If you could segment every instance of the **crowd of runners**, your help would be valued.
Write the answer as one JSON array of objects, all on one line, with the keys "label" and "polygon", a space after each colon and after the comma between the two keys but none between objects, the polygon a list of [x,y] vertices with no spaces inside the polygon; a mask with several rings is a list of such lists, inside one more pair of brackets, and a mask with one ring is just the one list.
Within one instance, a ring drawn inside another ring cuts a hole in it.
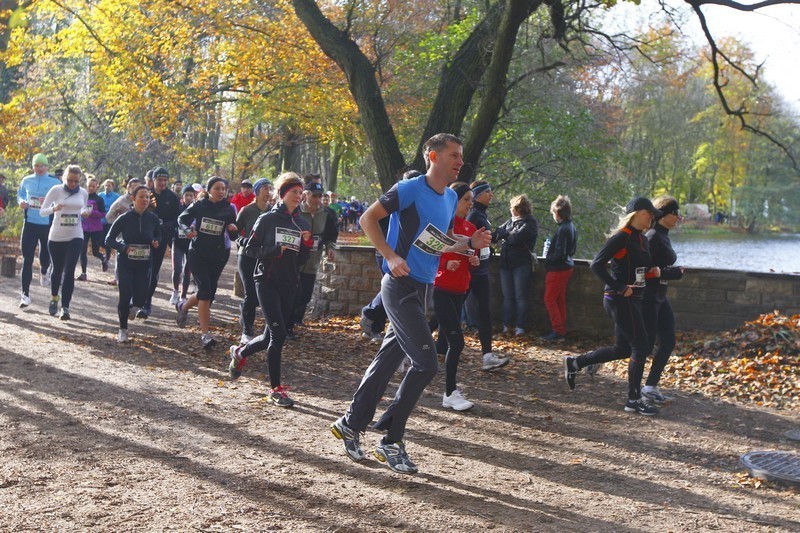
[{"label": "crowd of runners", "polygon": [[[171,183],[168,170],[155,167],[141,179],[128,176],[119,195],[112,180],[99,181],[74,164],[52,177],[45,154],[33,156],[33,173],[20,182],[16,201],[24,213],[20,308],[31,306],[30,288],[37,246],[41,285],[50,287],[49,314],[68,321],[77,265],[82,264],[78,280],[87,280],[88,247],[104,272],[114,263],[114,282],[119,292],[117,342],[127,342],[129,321],[148,319],[166,252],[171,249],[171,299],[177,326],[183,328],[196,307],[202,348],[211,348],[219,342],[210,332],[211,311],[220,278],[235,242],[237,274],[244,292],[240,307],[241,340],[229,348],[231,380],[241,377],[249,357],[266,350],[269,381],[268,401],[285,408],[295,404],[281,378],[281,360],[284,343],[293,337],[311,299],[320,263],[335,260],[334,244],[342,227],[341,213],[331,207],[336,198],[324,190],[319,175],[280,174],[273,184],[269,179],[245,180],[235,195],[226,180],[215,176],[200,184]],[[493,244],[500,248],[500,275],[503,298],[503,332],[516,335],[525,334],[528,284],[536,264],[537,222],[525,194],[510,200],[510,219],[493,230],[486,211],[493,198],[491,183],[481,180],[469,184],[457,181],[462,162],[462,141],[449,134],[437,134],[423,145],[427,172],[410,171],[359,216],[355,222],[375,246],[377,267],[383,272],[380,292],[363,308],[360,321],[364,336],[381,344],[357,388],[347,411],[330,426],[351,460],[362,461],[361,436],[370,425],[385,434],[372,453],[396,472],[413,473],[418,470],[404,448],[405,425],[419,398],[439,369],[439,355],[444,355],[445,379],[442,407],[464,412],[474,406],[457,386],[457,372],[464,345],[464,324],[476,328],[480,340],[483,371],[493,371],[509,364],[509,358],[493,351],[488,264]],[[603,362],[629,358],[628,394],[624,410],[653,416],[668,399],[657,386],[675,342],[673,313],[666,295],[668,282],[683,276],[667,234],[680,218],[678,202],[669,196],[652,201],[639,196],[626,205],[625,215],[591,264],[592,271],[604,282],[603,305],[615,324],[615,345],[563,360],[564,379],[572,390],[582,369],[592,377]],[[569,197],[558,196],[549,207],[557,228],[545,244],[545,305],[550,316],[550,331],[540,339],[557,343],[566,337],[566,290],[572,272],[577,239]],[[403,375],[390,405],[373,425],[377,407],[393,375]],[[641,386],[646,360],[658,345],[645,386]],[[258,307],[264,316],[264,332],[254,331]]]}]

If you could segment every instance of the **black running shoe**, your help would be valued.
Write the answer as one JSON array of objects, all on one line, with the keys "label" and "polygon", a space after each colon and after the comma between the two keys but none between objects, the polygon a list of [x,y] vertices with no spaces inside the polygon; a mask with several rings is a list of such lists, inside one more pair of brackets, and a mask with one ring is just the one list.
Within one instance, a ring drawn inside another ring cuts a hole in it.
[{"label": "black running shoe", "polygon": [[575,390],[575,379],[578,372],[575,368],[575,363],[574,365],[575,357],[566,356],[564,359],[564,374],[565,380],[571,390]]},{"label": "black running shoe", "polygon": [[636,412],[639,414],[647,416],[653,416],[658,414],[659,412],[658,408],[645,399],[640,398],[639,400],[627,400],[624,409],[627,412]]}]

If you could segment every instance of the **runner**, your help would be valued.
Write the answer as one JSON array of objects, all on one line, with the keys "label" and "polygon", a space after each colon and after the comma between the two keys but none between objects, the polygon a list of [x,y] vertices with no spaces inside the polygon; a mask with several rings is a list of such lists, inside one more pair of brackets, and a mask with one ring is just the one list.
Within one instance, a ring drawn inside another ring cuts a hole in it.
[{"label": "runner", "polygon": [[653,265],[659,267],[660,276],[647,276],[642,303],[642,313],[648,333],[649,345],[648,353],[652,353],[656,339],[658,339],[658,348],[653,356],[649,373],[645,385],[642,389],[642,396],[657,404],[662,404],[673,399],[661,393],[658,385],[662,373],[675,346],[675,319],[671,305],[667,295],[669,281],[682,279],[684,268],[673,266],[677,259],[677,255],[672,247],[668,232],[676,226],[680,219],[680,207],[676,199],[670,196],[662,196],[654,200],[654,205],[661,213],[654,228],[649,230],[646,235],[648,240]]},{"label": "runner", "polygon": [[[120,216],[133,208],[133,192],[137,187],[141,185],[141,181],[137,178],[133,177],[128,177],[126,182],[123,183],[126,192],[115,201],[108,210],[106,214],[106,220],[112,224]],[[118,282],[118,266],[115,262],[114,273],[114,280],[108,283],[115,287]]]},{"label": "runner", "polygon": [[87,245],[91,244],[93,256],[100,259],[103,273],[108,270],[108,258],[100,252],[100,248],[103,244],[104,237],[102,220],[104,219],[106,209],[104,201],[97,193],[99,186],[98,180],[92,174],[87,174],[86,178],[88,197],[88,206],[92,209],[88,217],[83,218],[82,223],[84,243],[82,247],[80,256],[81,274],[77,279],[81,281],[87,281],[87,270],[88,262]]},{"label": "runner", "polygon": [[[641,395],[641,384],[649,343],[641,311],[641,301],[648,273],[655,278],[661,277],[659,267],[653,267],[647,240],[642,232],[650,227],[654,218],[662,214],[647,198],[636,197],[627,204],[625,216],[621,217],[618,227],[594,258],[590,267],[593,273],[605,283],[603,304],[607,314],[614,320],[616,341],[614,346],[603,347],[577,357],[564,357],[564,376],[570,389],[574,389],[576,376],[582,368],[587,367],[591,376],[599,364],[615,360],[630,358],[628,370],[628,398],[623,410],[649,416],[657,415],[658,409]],[[610,262],[611,272],[606,271]]]},{"label": "runner", "polygon": [[128,338],[128,321],[134,309],[145,304],[149,288],[152,250],[159,247],[161,238],[160,222],[157,216],[148,209],[150,202],[150,192],[148,188],[140,185],[133,191],[134,201],[133,209],[117,218],[111,227],[106,239],[106,249],[116,249],[118,253],[119,280],[118,287],[119,296],[118,307],[119,329],[117,342],[126,342]]},{"label": "runner", "polygon": [[[489,246],[491,234],[479,229],[471,238],[453,237],[452,226],[458,195],[446,186],[455,180],[462,165],[462,141],[453,135],[437,134],[424,143],[424,155],[428,169],[426,175],[398,182],[366,210],[360,222],[367,236],[384,258],[381,294],[390,324],[382,345],[365,374],[345,415],[330,425],[334,436],[342,440],[347,457],[358,462],[364,458],[359,436],[371,422],[388,383],[403,360],[408,355],[412,363],[387,410],[373,428],[387,432],[374,450],[374,455],[395,472],[414,473],[418,470],[407,454],[403,440],[407,420],[422,393],[438,370],[437,354],[426,318],[428,295],[435,278],[441,253]],[[383,237],[378,220],[391,215],[387,238]]]},{"label": "runner", "polygon": [[259,302],[267,324],[264,333],[252,339],[244,346],[231,346],[229,372],[232,379],[238,379],[249,356],[266,348],[270,382],[269,401],[280,407],[291,407],[295,403],[288,395],[288,387],[281,383],[281,365],[282,349],[287,337],[286,323],[290,316],[296,293],[298,268],[308,257],[314,241],[307,221],[300,216],[299,207],[302,198],[303,180],[296,174],[292,172],[279,175],[275,185],[280,200],[271,210],[258,218],[245,246],[245,255],[257,260],[254,277]]},{"label": "runner", "polygon": [[88,217],[92,211],[88,204],[88,192],[80,186],[82,171],[78,165],[70,165],[64,175],[63,185],[53,186],[43,200],[39,213],[42,218],[54,215],[53,222],[48,235],[48,247],[53,265],[51,280],[51,300],[48,311],[53,317],[58,313],[59,289],[61,289],[61,312],[59,318],[65,321],[70,319],[69,307],[74,287],[74,275],[84,241],[81,217]]},{"label": "runner", "polygon": [[[175,234],[173,241],[171,259],[173,291],[170,300],[170,305],[175,305],[182,300],[186,299],[189,286],[192,278],[191,271],[188,260],[188,255],[190,242],[188,238],[181,228],[176,224]],[[195,200],[195,193],[190,184],[183,188],[181,199],[180,213],[186,210]]]},{"label": "runner", "polygon": [[[433,301],[439,329],[439,338],[437,342],[437,353],[445,353],[445,390],[442,403],[443,407],[461,411],[467,410],[473,407],[474,403],[465,399],[461,390],[457,389],[456,375],[460,357],[464,347],[464,336],[461,327],[461,314],[465,297],[470,283],[470,271],[480,265],[479,255],[471,249],[461,253],[445,253],[441,255],[434,284]],[[449,185],[456,192],[458,199],[456,207],[453,231],[455,235],[471,237],[477,228],[465,219],[473,202],[473,194],[468,184],[460,182]]]},{"label": "runner", "polygon": [[33,272],[33,264],[37,243],[39,247],[40,277],[40,285],[45,286],[50,285],[50,277],[48,273],[51,263],[47,242],[52,220],[50,216],[44,217],[40,215],[39,210],[46,194],[55,186],[60,186],[60,181],[47,173],[48,161],[44,154],[35,154],[32,160],[33,174],[23,178],[18,188],[17,197],[18,204],[23,213],[24,221],[20,239],[20,246],[23,257],[23,265],[21,273],[21,294],[19,308],[25,308],[31,304],[30,289]]},{"label": "runner", "polygon": [[[493,352],[492,345],[492,330],[491,297],[489,267],[491,249],[487,247],[480,250],[480,266],[471,272],[470,288],[465,304],[465,314],[467,325],[476,324],[483,356],[482,369],[488,371],[502,367],[509,363],[509,358],[501,356]],[[491,231],[491,224],[487,215],[487,209],[493,199],[493,192],[490,184],[483,180],[475,180],[470,185],[474,197],[472,207],[466,219],[478,229],[482,228]]]},{"label": "runner", "polygon": [[247,256],[244,252],[248,239],[257,220],[262,215],[273,208],[273,192],[271,182],[263,177],[255,182],[253,187],[255,201],[242,209],[237,216],[237,225],[241,230],[241,236],[237,241],[238,248],[237,259],[237,270],[243,286],[244,292],[243,300],[240,305],[240,323],[242,327],[241,344],[246,344],[255,337],[253,327],[258,303],[258,298],[254,276],[258,259]]},{"label": "runner", "polygon": [[213,177],[208,180],[206,188],[206,197],[191,204],[178,218],[178,224],[191,241],[189,252],[189,262],[192,274],[197,284],[197,292],[184,301],[176,304],[178,327],[186,327],[189,309],[197,305],[201,332],[201,343],[204,350],[215,346],[216,341],[209,332],[210,316],[210,307],[215,297],[219,279],[231,253],[226,247],[225,233],[227,232],[231,239],[235,239],[238,233],[234,211],[227,199],[227,181],[218,177]]},{"label": "runner", "polygon": [[238,214],[246,206],[252,203],[255,199],[254,192],[254,187],[250,180],[243,180],[241,183],[241,190],[233,196],[230,201],[236,208]]},{"label": "runner", "polygon": [[[116,192],[116,184],[113,179],[108,179],[103,182],[104,191],[98,194],[103,201],[107,212],[120,196],[120,194]],[[103,225],[102,236],[104,241],[111,224],[105,215],[101,221]],[[110,261],[112,249],[105,248],[106,256],[107,260]]]},{"label": "runner", "polygon": [[152,199],[155,204],[153,211],[161,221],[162,227],[161,232],[163,239],[162,245],[152,251],[152,267],[149,293],[146,304],[137,313],[137,318],[147,319],[152,311],[152,299],[158,284],[160,271],[167,248],[171,246],[173,237],[176,233],[178,215],[180,211],[180,199],[168,188],[169,174],[164,167],[157,167],[152,171],[154,183]]},{"label": "runner", "polygon": [[309,181],[304,188],[303,199],[300,206],[300,216],[306,220],[311,228],[314,242],[309,259],[299,267],[299,283],[293,312],[287,325],[287,336],[291,339],[295,337],[294,324],[302,324],[307,307],[312,297],[319,265],[324,253],[327,261],[331,262],[335,260],[335,255],[333,246],[338,237],[337,223],[329,211],[322,207],[323,186],[315,181]]}]

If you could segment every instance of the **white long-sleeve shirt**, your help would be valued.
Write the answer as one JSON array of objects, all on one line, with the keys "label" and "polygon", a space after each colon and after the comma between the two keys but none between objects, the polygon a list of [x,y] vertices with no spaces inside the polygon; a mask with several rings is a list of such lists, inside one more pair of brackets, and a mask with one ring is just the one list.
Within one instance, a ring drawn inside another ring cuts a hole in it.
[{"label": "white long-sleeve shirt", "polygon": [[[42,217],[54,216],[53,222],[50,229],[48,239],[55,242],[66,242],[78,238],[83,238],[83,231],[81,221],[81,213],[89,213],[91,209],[88,205],[88,192],[82,187],[77,193],[70,195],[62,185],[56,185],[49,190],[44,199],[39,212]],[[55,205],[63,205],[62,209],[54,211]]]}]

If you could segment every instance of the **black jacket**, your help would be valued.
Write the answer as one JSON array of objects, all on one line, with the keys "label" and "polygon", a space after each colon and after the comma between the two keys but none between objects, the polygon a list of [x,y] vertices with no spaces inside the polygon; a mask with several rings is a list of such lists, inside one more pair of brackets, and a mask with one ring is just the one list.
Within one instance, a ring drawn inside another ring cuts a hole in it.
[{"label": "black jacket", "polygon": [[293,232],[312,231],[308,221],[299,216],[299,207],[290,214],[283,202],[277,204],[268,212],[263,214],[258,218],[246,243],[244,252],[247,256],[257,260],[254,276],[255,281],[282,284],[286,284],[293,287],[297,285],[299,267],[308,259],[313,242],[313,238],[301,242],[299,250],[283,249],[284,244],[276,241],[276,236],[281,228]]},{"label": "black jacket", "polygon": [[190,250],[203,257],[218,258],[227,252],[225,237],[225,231],[233,242],[238,236],[238,230],[228,231],[227,226],[235,223],[236,217],[234,210],[228,200],[224,199],[218,202],[212,202],[208,197],[193,203],[178,216],[178,223],[185,232],[189,234],[190,226],[194,225],[194,230],[197,234],[190,244]]},{"label": "black jacket", "polygon": [[175,234],[177,225],[177,219],[181,211],[181,205],[178,196],[169,189],[166,189],[159,193],[152,191],[152,200],[155,205],[153,211],[161,221],[162,225],[162,232],[165,241],[170,242]]},{"label": "black jacket", "polygon": [[[595,275],[605,283],[605,292],[611,294],[622,294],[629,285],[634,285],[637,280],[637,270],[643,282],[645,273],[652,265],[648,242],[642,232],[628,225],[612,235],[597,254],[589,267]],[[641,298],[644,288],[634,288],[633,297]],[[610,267],[610,272],[605,267],[610,263]]]},{"label": "black jacket", "polygon": [[576,252],[577,242],[577,236],[575,228],[571,220],[567,220],[559,223],[553,235],[545,260],[545,267],[547,271],[559,271],[568,270],[574,267],[574,263],[573,259]]},{"label": "black jacket", "polygon": [[511,218],[495,230],[493,234],[493,240],[502,241],[500,257],[500,264],[501,268],[513,269],[525,265],[530,266],[532,261],[531,252],[535,250],[535,246],[538,233],[538,221],[530,214],[517,219]]},{"label": "black jacket", "polygon": [[682,278],[683,274],[680,268],[673,266],[677,259],[677,255],[672,247],[669,235],[669,229],[657,223],[654,228],[645,233],[649,244],[652,266],[658,266],[661,271],[660,278],[652,277],[647,278],[643,299],[647,301],[664,302],[668,287],[667,282],[671,280],[677,280]]},{"label": "black jacket", "polygon": [[[485,228],[487,231],[491,231],[491,224],[487,215],[487,206],[474,201],[472,207],[467,215],[466,220],[470,222],[478,229]],[[480,261],[480,264],[478,267],[471,271],[472,275],[488,275],[489,271],[489,258]]]},{"label": "black jacket", "polygon": [[[129,245],[151,245],[153,241],[161,241],[161,226],[158,217],[150,211],[144,211],[141,215],[134,210],[131,210],[118,217],[111,226],[108,232],[105,243],[107,248],[114,248],[118,253],[120,259],[127,261],[127,256],[124,252]],[[121,235],[121,240],[116,239]]]}]

